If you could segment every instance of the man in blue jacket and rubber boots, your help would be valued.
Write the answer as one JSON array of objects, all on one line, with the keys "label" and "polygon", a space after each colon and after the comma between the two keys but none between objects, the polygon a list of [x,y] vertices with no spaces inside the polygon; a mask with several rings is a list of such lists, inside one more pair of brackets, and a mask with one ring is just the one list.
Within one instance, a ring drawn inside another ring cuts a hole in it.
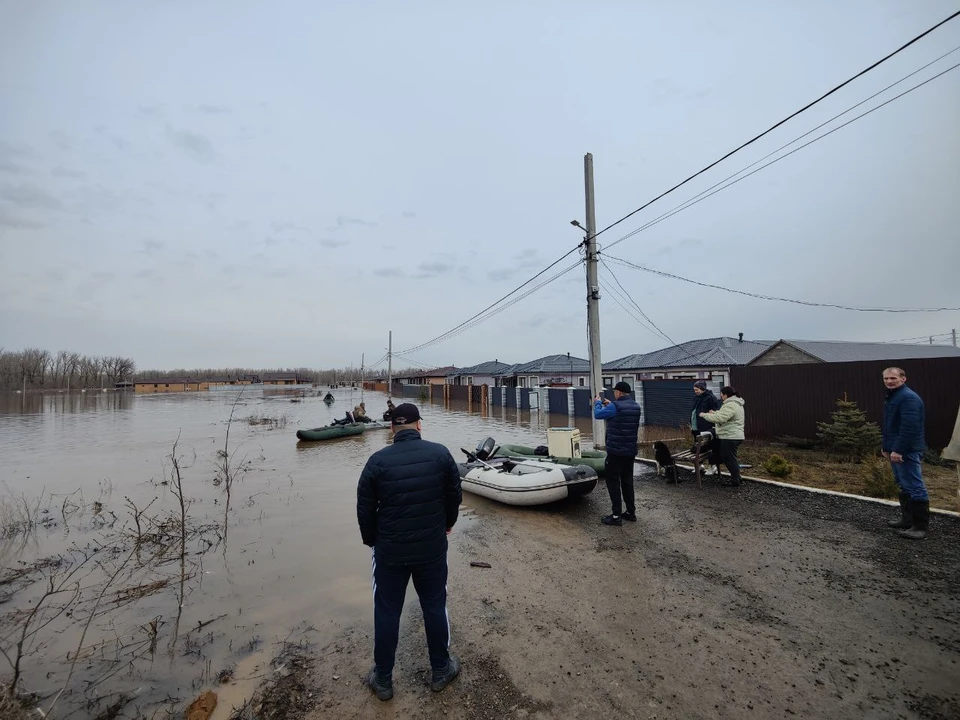
[{"label": "man in blue jacket and rubber boots", "polygon": [[612,402],[598,394],[595,399],[594,418],[606,420],[606,456],[605,465],[606,483],[612,505],[612,513],[602,518],[601,522],[606,525],[621,526],[623,519],[635,522],[634,464],[638,451],[638,434],[641,417],[640,405],[630,397],[631,388],[628,383],[621,381],[614,386],[614,398]]},{"label": "man in blue jacket and rubber boots", "polygon": [[362,471],[357,490],[357,516],[363,543],[373,548],[374,646],[375,663],[365,681],[381,701],[393,698],[392,674],[406,589],[411,576],[422,608],[432,673],[430,688],[439,693],[460,673],[460,660],[449,652],[450,632],[446,603],[447,561],[447,536],[456,522],[462,497],[461,482],[456,462],[445,446],[421,439],[422,424],[418,407],[404,402],[392,411],[393,443],[373,454]]},{"label": "man in blue jacket and rubber boots", "polygon": [[898,529],[901,536],[910,539],[925,539],[929,528],[929,497],[922,476],[921,463],[925,445],[924,418],[925,411],[923,401],[913,390],[906,386],[906,375],[904,370],[898,367],[891,367],[883,370],[883,381],[887,389],[884,406],[882,455],[890,461],[893,474],[900,491],[901,519],[888,522],[889,526]]}]

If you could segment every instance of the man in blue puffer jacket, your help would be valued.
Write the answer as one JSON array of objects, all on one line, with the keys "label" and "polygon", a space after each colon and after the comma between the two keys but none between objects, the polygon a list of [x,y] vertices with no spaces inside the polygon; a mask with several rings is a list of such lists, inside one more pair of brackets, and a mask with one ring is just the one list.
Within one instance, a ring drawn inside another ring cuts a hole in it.
[{"label": "man in blue puffer jacket", "polygon": [[614,398],[613,402],[599,395],[595,398],[594,418],[606,420],[606,458],[605,463],[606,483],[612,506],[612,513],[602,518],[602,524],[621,526],[623,518],[635,522],[634,464],[638,449],[638,434],[641,417],[640,405],[630,397],[631,389],[628,383],[621,381],[614,386]]},{"label": "man in blue puffer jacket", "polygon": [[921,463],[925,446],[924,417],[925,411],[923,401],[913,390],[906,386],[906,375],[903,369],[891,366],[883,371],[883,380],[888,392],[884,405],[882,455],[890,461],[894,477],[900,490],[901,519],[888,522],[891,527],[899,529],[899,534],[909,539],[922,539],[926,537],[929,525],[929,498],[922,476]]},{"label": "man in blue puffer jacket", "polygon": [[408,402],[396,407],[392,413],[393,444],[378,451],[369,458],[362,472],[357,488],[357,516],[363,543],[373,548],[374,634],[374,665],[367,677],[367,683],[381,701],[393,697],[392,676],[405,591],[411,576],[421,604],[432,670],[431,689],[439,692],[460,673],[460,660],[449,652],[450,634],[446,605],[447,557],[447,536],[456,522],[462,497],[461,482],[456,462],[445,446],[421,439],[422,423],[418,408]]}]

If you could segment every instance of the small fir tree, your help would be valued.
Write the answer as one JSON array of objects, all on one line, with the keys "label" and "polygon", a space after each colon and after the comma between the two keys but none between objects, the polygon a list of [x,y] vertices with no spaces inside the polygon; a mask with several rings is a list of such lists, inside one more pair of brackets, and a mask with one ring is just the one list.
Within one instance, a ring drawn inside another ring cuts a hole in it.
[{"label": "small fir tree", "polygon": [[818,423],[817,437],[824,447],[837,455],[840,459],[858,462],[869,456],[875,455],[881,443],[881,432],[879,426],[875,423],[867,421],[865,413],[857,407],[857,402],[845,398],[837,400],[837,410],[831,414],[831,421]]}]

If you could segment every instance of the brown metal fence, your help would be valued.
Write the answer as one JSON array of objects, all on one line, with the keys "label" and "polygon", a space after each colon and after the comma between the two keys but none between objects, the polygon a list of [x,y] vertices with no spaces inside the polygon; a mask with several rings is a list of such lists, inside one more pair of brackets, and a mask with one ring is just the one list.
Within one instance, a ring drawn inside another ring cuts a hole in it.
[{"label": "brown metal fence", "polygon": [[464,401],[468,401],[470,389],[471,386],[465,385],[449,385],[448,390],[449,396],[451,400]]},{"label": "brown metal fence", "polygon": [[892,365],[902,366],[907,375],[907,384],[924,399],[926,439],[929,446],[938,450],[949,444],[960,403],[960,358],[930,358],[896,362],[878,361],[745,367],[731,368],[731,383],[745,399],[747,437],[770,439],[786,435],[807,438],[815,438],[818,421],[828,421],[838,399],[846,398],[856,402],[871,421],[881,423],[885,388],[881,379],[883,370]]}]

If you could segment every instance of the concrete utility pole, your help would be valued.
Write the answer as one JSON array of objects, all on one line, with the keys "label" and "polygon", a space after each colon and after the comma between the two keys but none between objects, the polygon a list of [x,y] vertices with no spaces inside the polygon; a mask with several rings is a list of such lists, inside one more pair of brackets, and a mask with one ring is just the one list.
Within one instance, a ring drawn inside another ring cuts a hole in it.
[{"label": "concrete utility pole", "polygon": [[388,398],[392,398],[392,331],[388,331]]},{"label": "concrete utility pole", "polygon": [[[595,236],[596,232],[593,161],[592,153],[587,153],[584,157],[586,226],[585,248],[586,252],[587,316],[588,325],[591,390],[593,398],[603,390],[601,356],[600,333],[598,265],[598,249]],[[605,423],[601,420],[593,419],[593,435],[595,448],[605,449]]]},{"label": "concrete utility pole", "polygon": [[361,367],[360,371],[361,385],[361,389],[363,389],[364,377],[364,369],[365,355],[366,354],[362,353],[361,358]]},{"label": "concrete utility pole", "polygon": [[956,329],[952,329],[951,333],[952,335],[952,343],[954,347],[957,347],[957,333]]}]

